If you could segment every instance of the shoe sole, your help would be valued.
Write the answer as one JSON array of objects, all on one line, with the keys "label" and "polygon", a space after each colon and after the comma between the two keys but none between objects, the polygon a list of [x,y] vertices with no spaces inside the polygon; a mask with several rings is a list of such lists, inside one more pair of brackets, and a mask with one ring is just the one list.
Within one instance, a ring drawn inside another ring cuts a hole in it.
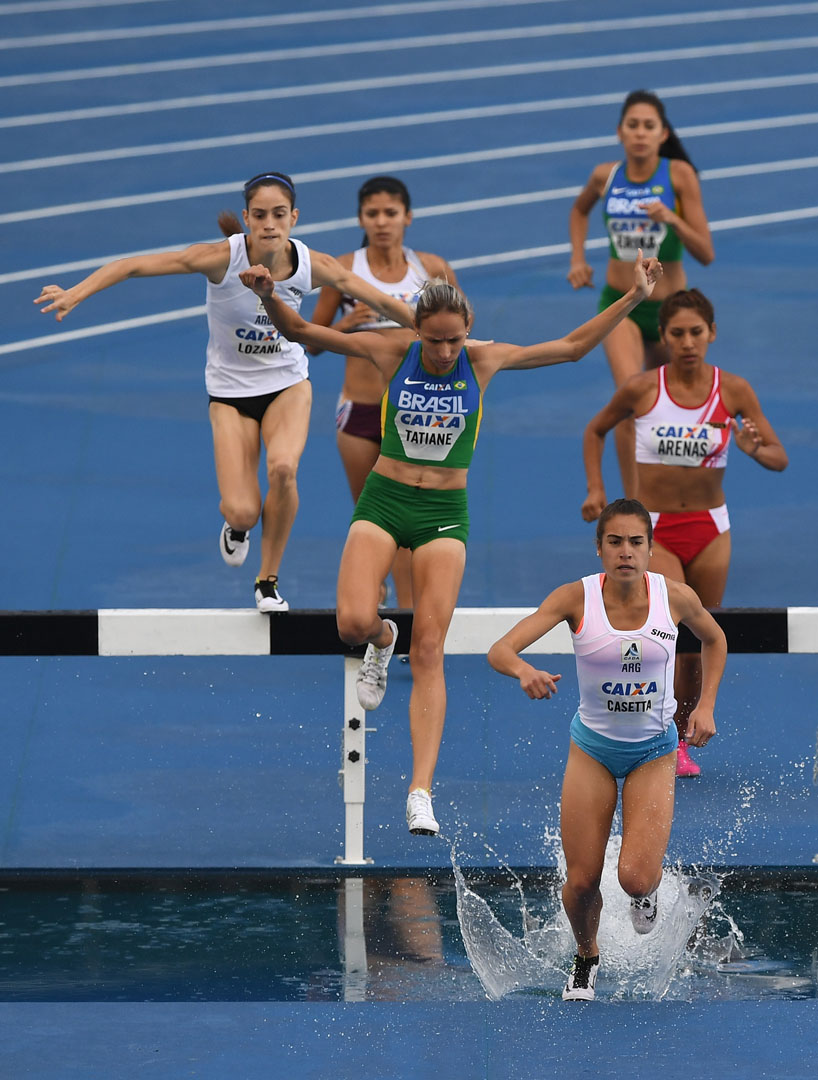
[{"label": "shoe sole", "polygon": [[437,836],[440,830],[435,830],[424,828],[410,828],[409,830],[412,835]]}]

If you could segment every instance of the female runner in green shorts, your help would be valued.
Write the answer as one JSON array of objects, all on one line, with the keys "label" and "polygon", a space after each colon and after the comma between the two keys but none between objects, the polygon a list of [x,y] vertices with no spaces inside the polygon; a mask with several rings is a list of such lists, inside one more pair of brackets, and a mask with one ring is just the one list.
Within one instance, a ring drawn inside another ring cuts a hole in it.
[{"label": "female runner in green shorts", "polygon": [[442,281],[429,281],[420,293],[415,313],[415,332],[394,330],[388,337],[375,332],[343,333],[307,322],[273,293],[273,280],[266,266],[255,266],[241,274],[241,280],[259,296],[269,317],[282,335],[306,346],[366,358],[380,370],[388,384],[382,403],[382,449],[356,506],[340,565],[337,594],[337,623],[340,637],[348,644],[369,644],[358,678],[358,699],[366,710],[378,707],[386,689],[386,669],[396,644],[397,626],[378,614],[379,589],[400,546],[410,548],[414,614],[410,654],[413,682],[409,708],[414,767],[406,806],[410,832],[431,835],[440,831],[432,809],[430,791],[445,719],[444,643],[464,572],[468,519],[466,479],[480,424],[483,391],[499,370],[537,368],[581,359],[651,293],[662,271],[657,259],[643,260],[640,252],[631,269],[633,284],[622,298],[565,337],[528,346],[492,342],[465,347],[473,319],[468,301],[454,286]]},{"label": "female runner in green shorts", "polygon": [[[623,161],[598,164],[572,207],[569,224],[572,253],[568,279],[574,288],[593,287],[591,266],[587,263],[584,250],[591,210],[598,200],[603,199],[603,215],[610,242],[610,256],[599,304],[600,311],[619,298],[631,284],[631,265],[638,249],[661,260],[665,273],[650,301],[641,305],[606,338],[604,346],[616,387],[645,368],[655,368],[667,360],[659,338],[658,310],[665,297],[687,286],[682,260],[684,248],[704,266],[713,260],[714,252],[697,173],[665,114],[664,105],[656,95],[644,90],[635,90],[625,99],[617,131],[624,153]],[[616,429],[615,440],[624,493],[629,499],[638,497],[638,481],[634,457],[634,433],[632,421],[625,421]]]}]

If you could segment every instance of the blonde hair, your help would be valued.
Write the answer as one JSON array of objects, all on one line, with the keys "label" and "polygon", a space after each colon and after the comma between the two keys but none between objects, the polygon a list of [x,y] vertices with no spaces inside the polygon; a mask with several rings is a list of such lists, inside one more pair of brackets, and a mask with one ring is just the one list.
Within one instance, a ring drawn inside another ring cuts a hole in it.
[{"label": "blonde hair", "polygon": [[470,325],[473,314],[472,308],[466,297],[458,289],[443,278],[433,278],[425,282],[418,296],[417,304],[415,308],[415,320],[418,327],[426,317],[444,311],[461,315],[466,326]]}]

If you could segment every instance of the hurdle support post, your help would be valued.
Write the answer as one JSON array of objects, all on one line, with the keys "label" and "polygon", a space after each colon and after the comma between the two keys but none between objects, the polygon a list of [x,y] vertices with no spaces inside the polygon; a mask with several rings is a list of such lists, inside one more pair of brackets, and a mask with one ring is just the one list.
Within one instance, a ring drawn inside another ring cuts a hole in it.
[{"label": "hurdle support post", "polygon": [[342,744],[342,764],[340,773],[343,783],[345,826],[344,855],[335,857],[335,863],[342,865],[356,865],[371,864],[373,860],[363,856],[366,752],[366,729],[365,712],[357,699],[356,678],[361,662],[360,658],[347,656],[344,660],[344,720]]}]

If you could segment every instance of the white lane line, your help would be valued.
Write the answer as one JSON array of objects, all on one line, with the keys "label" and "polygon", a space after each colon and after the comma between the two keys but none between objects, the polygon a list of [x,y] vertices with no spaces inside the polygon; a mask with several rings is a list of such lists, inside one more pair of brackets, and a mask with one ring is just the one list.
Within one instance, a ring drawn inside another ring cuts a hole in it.
[{"label": "white lane line", "polygon": [[4,3],[0,5],[0,15],[40,14],[55,11],[75,11],[92,8],[104,8],[122,6],[134,6],[138,4],[153,3],[166,3],[168,0],[36,0],[36,2]]},{"label": "white lane line", "polygon": [[[190,107],[190,103],[231,103],[390,87],[493,77],[638,64],[641,68],[650,63],[721,56],[736,56],[814,47],[815,37],[802,37],[668,49],[643,50],[627,53],[620,51],[607,55],[479,67],[451,71],[448,67],[434,72],[413,71],[404,75],[308,84],[237,94],[220,94],[174,99],[178,103],[159,106],[166,108]],[[269,50],[182,59],[47,72],[32,72],[0,77],[0,88],[102,78],[109,80],[122,77],[236,66],[243,68],[251,64],[270,64],[276,57]],[[128,109],[134,112],[159,110],[151,101],[125,106],[118,115],[128,115]],[[87,109],[87,116],[111,114]]]},{"label": "white lane line", "polygon": [[[423,14],[462,10],[496,8],[496,0],[419,0],[421,2],[371,5],[361,7],[337,8],[320,11],[292,13],[268,16],[266,26],[276,26],[312,24],[317,20],[326,21]],[[14,3],[0,4],[0,15],[34,13],[65,10],[74,11],[84,9],[150,3],[166,3],[168,0],[39,0],[34,3]],[[564,0],[505,0],[504,7],[542,6],[555,3],[564,3]]]},{"label": "white lane line", "polygon": [[[65,154],[0,163],[0,174],[28,171],[187,152],[198,152],[259,142],[292,141],[299,139],[454,122],[524,115],[621,103],[622,92],[609,93],[426,112],[239,133],[230,135]],[[796,74],[659,88],[655,91],[662,99],[756,91],[818,84],[818,71]],[[22,117],[0,119],[0,129],[17,126]]]},{"label": "white lane line", "polygon": [[[529,144],[418,158],[402,159],[319,170],[293,175],[295,185],[356,177],[483,163],[490,161],[617,146],[619,142],[614,134],[601,136]],[[0,214],[0,224],[8,224],[59,216],[225,194],[236,195],[242,188],[243,180],[235,180],[230,182],[48,206]],[[811,125],[818,122],[818,112],[680,127],[676,131],[684,138],[701,137]]]},{"label": "white lane line", "polygon": [[68,342],[146,326],[176,321],[205,314],[206,310],[204,305],[193,307],[99,325],[72,331],[64,331],[53,335],[30,339],[27,341],[0,345],[0,355],[48,345]]},{"label": "white lane line", "polygon": [[[369,42],[351,41],[328,45],[278,50],[276,59],[312,59],[353,53],[477,44],[489,41],[526,39],[541,37],[666,29],[675,27],[818,14],[818,2],[797,3],[743,7],[730,10],[714,10],[613,18],[531,26],[519,26],[400,38],[388,38]],[[0,49],[42,48],[71,45],[212,33],[244,32],[281,25],[279,14],[214,20],[207,20],[140,27],[116,28],[0,39]],[[313,13],[313,18],[319,18],[321,13]]]},{"label": "white lane line", "polygon": [[[206,310],[204,304],[193,307],[71,331],[56,333],[45,336],[0,345],[0,356],[105,334],[204,315]],[[467,258],[450,260],[450,265],[455,269],[474,268],[489,265],[496,265],[568,253],[571,247],[567,242],[538,247],[514,250]],[[818,206],[814,206],[721,220],[710,224],[712,231],[724,231],[770,224],[777,224],[814,219],[818,218]],[[592,238],[586,244],[587,249],[598,249],[606,247],[609,242],[607,238]]]},{"label": "white lane line", "polygon": [[[578,185],[441,204],[413,208],[414,219],[469,213],[576,197],[582,188]],[[177,244],[125,252],[0,274],[0,286],[26,280],[37,280],[45,283],[61,275],[78,271],[94,269],[111,261],[145,254],[169,252],[188,246],[187,241]],[[818,168],[818,156],[812,156],[702,170],[699,176],[704,181],[711,181]],[[349,216],[344,218],[325,220],[297,226],[292,234],[301,237],[349,229],[360,229],[357,216]],[[208,237],[193,242],[216,243],[222,237]]]}]

